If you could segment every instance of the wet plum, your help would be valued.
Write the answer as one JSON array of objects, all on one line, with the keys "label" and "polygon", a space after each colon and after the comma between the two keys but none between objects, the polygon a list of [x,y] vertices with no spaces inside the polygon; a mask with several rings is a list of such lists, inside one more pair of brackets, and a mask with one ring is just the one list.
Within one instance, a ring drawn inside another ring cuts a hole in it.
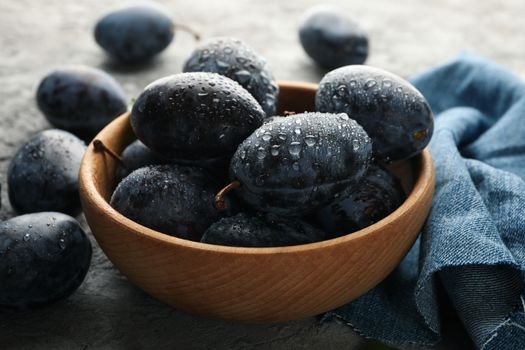
[{"label": "wet plum", "polygon": [[223,182],[227,182],[230,157],[220,157],[216,159],[211,159],[203,161],[195,161],[173,160],[168,159],[154,152],[146,146],[139,140],[136,140],[127,147],[123,152],[121,157],[122,161],[117,172],[117,180],[120,181],[135,170],[149,165],[178,164],[192,166],[199,166],[213,175],[214,178]]},{"label": "wet plum", "polygon": [[136,140],[125,148],[121,156],[122,161],[117,172],[117,178],[120,180],[127,176],[135,170],[150,165],[170,164],[169,160],[155,153],[141,142],[140,140]]},{"label": "wet plum", "polygon": [[160,79],[147,86],[138,98],[132,109],[131,124],[138,138],[155,152],[169,159],[186,160],[204,160],[225,157],[232,154],[243,140],[262,124],[265,115],[257,101],[243,88],[236,82],[219,74],[198,72],[177,74]]},{"label": "wet plum", "polygon": [[325,5],[318,5],[309,10],[306,14],[300,26],[299,33],[300,41],[305,51],[316,63],[325,68],[332,69],[347,65],[356,64],[363,64],[368,56],[368,35],[364,30],[357,22],[341,13],[338,8]]},{"label": "wet plum", "polygon": [[372,165],[363,179],[355,186],[353,191],[349,193],[344,197],[340,197],[334,202],[317,211],[316,212],[317,220],[323,230],[330,236],[334,237],[353,232],[371,225],[387,216],[400,206],[403,202],[405,198],[405,194],[398,179],[386,170],[381,167],[376,165]]},{"label": "wet plum", "polygon": [[80,285],[84,279],[89,268],[92,252],[92,248],[89,240],[77,221],[68,215],[54,212],[43,212],[19,216],[0,223],[0,309],[19,310],[28,309],[49,304],[72,294]]},{"label": "wet plum", "polygon": [[66,66],[52,71],[44,77],[39,86],[36,95],[38,106],[51,124],[55,127],[69,131],[83,138],[91,138],[113,119],[127,111],[127,104],[123,90],[117,82],[109,75],[98,69],[82,66]]},{"label": "wet plum", "polygon": [[157,5],[144,4],[130,6],[113,11],[102,17],[97,23],[94,32],[94,36],[97,43],[114,59],[122,63],[129,64],[133,64],[145,62],[165,49],[172,41],[174,37],[174,24],[171,18],[164,9]]},{"label": "wet plum", "polygon": [[214,196],[219,186],[212,177],[200,168],[176,165],[165,165],[147,166],[134,171],[118,185],[111,198],[111,205],[122,214],[132,220],[152,229],[177,237],[193,240],[199,240],[202,234],[211,224],[219,219],[219,215],[214,206]]},{"label": "wet plum", "polygon": [[63,130],[52,129],[43,131],[35,135],[19,149],[11,160],[8,170],[8,195],[13,208],[20,213],[47,211],[57,211],[75,215],[81,211],[78,190],[78,176],[81,160],[84,154],[86,147],[83,141]]},{"label": "wet plum", "polygon": [[277,101],[279,90],[270,68],[266,61],[267,60],[239,39],[223,37],[209,39],[197,48],[186,62],[183,71],[186,72],[211,72],[220,74],[236,81],[255,97],[268,117],[276,113]]},{"label": "wet plum", "polygon": [[372,144],[366,132],[353,120],[343,113],[337,114],[307,112],[279,119],[261,126],[240,145],[233,157],[230,166],[231,179],[240,186],[236,191],[240,198],[258,210],[285,215],[299,215],[331,201],[336,193],[344,192],[350,184],[359,181],[366,171],[371,158]]},{"label": "wet plum", "polygon": [[391,160],[399,160],[408,158],[417,154],[428,144],[433,132],[433,116],[429,104],[419,91],[408,82],[393,74],[373,67],[354,65],[339,68],[328,73],[321,81],[316,96],[316,109],[322,112],[346,113],[363,127],[373,140],[374,152],[378,159]]},{"label": "wet plum", "polygon": [[235,216],[224,218],[210,226],[203,235],[201,242],[212,244],[228,246],[251,247],[267,247],[288,246],[311,243],[323,240],[325,236],[324,232],[298,219],[280,217],[274,214],[264,213],[259,213],[255,215],[248,215],[244,213],[240,213]]}]

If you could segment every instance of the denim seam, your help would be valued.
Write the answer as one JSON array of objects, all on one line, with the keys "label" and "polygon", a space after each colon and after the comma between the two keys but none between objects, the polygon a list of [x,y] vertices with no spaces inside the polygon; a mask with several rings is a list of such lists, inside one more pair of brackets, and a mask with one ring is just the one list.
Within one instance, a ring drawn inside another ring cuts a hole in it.
[{"label": "denim seam", "polygon": [[[503,322],[497,327],[493,330],[493,334],[484,342],[480,350],[484,350],[490,343],[490,342],[498,336],[498,331],[499,329],[507,324],[510,324],[519,328],[525,331],[525,327],[513,322],[509,322],[511,321],[511,315],[517,310],[513,310],[508,316],[504,322]],[[522,295],[520,295],[521,305],[522,311],[525,312],[525,301]]]}]

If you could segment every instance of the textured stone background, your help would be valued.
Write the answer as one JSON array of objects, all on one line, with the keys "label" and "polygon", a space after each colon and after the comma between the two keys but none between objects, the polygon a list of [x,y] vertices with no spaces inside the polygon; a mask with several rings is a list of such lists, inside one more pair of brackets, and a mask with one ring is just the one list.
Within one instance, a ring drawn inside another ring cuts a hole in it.
[{"label": "textured stone background", "polygon": [[[22,314],[0,314],[0,349],[90,349],[94,348],[139,349],[143,348],[168,349],[240,349],[253,347],[279,349],[362,349],[369,345],[346,326],[335,323],[319,326],[314,318],[275,325],[238,325],[200,318],[162,305],[133,286],[112,267],[94,241],[95,250],[91,268],[85,282],[73,296],[49,308]],[[129,98],[137,96],[145,85],[157,78],[180,71],[184,60],[191,52],[194,42],[188,34],[179,33],[172,44],[163,54],[148,65],[134,69],[122,69],[111,64],[92,40],[92,29],[97,18],[109,9],[127,2],[115,0],[78,1],[48,0],[0,0],[0,180],[5,189],[5,174],[9,160],[16,148],[32,134],[49,126],[36,107],[34,98],[36,86],[47,71],[62,64],[86,64],[107,70],[122,84]],[[524,0],[426,0],[370,1],[338,1],[348,14],[358,18],[371,35],[371,55],[367,63],[387,69],[405,77],[445,61],[463,49],[488,56],[525,77],[525,23],[522,19],[525,9]],[[297,40],[297,28],[301,15],[315,1],[243,0],[228,1],[164,0],[163,4],[172,12],[177,20],[195,27],[205,36],[234,35],[246,41],[268,58],[278,79],[318,82],[323,73],[304,54]],[[441,348],[464,348],[464,340],[449,336]],[[0,218],[5,219],[13,215],[4,190]]]}]

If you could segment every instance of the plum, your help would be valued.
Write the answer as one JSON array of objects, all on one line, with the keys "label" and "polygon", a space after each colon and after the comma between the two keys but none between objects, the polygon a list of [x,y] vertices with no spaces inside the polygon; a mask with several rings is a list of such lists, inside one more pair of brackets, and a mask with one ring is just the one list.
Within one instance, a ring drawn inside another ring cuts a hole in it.
[{"label": "plum", "polygon": [[19,213],[25,213],[47,211],[57,211],[73,215],[79,214],[81,210],[78,189],[78,177],[80,164],[86,148],[85,143],[69,132],[56,129],[42,131],[35,135],[20,148],[11,160],[8,170],[8,194],[12,207]]},{"label": "plum", "polygon": [[105,126],[116,117],[127,111],[127,102],[123,91],[119,84],[109,75],[101,70],[84,66],[65,66],[52,71],[45,76],[38,87],[36,95],[38,106],[48,120],[54,127],[66,130],[86,139],[90,139],[94,136]]},{"label": "plum", "polygon": [[332,203],[316,211],[317,220],[321,227],[330,237],[334,237],[353,232],[371,225],[382,219],[391,213],[401,205],[405,199],[405,194],[398,179],[385,169],[377,165],[371,165],[365,177],[353,188],[355,189],[344,196],[340,196]]},{"label": "plum", "polygon": [[324,5],[319,5],[310,9],[305,15],[299,29],[299,39],[306,53],[320,66],[328,69],[332,69],[353,64],[364,64],[368,55],[368,36],[364,29],[354,20],[344,15],[341,10],[335,7]]},{"label": "plum", "polygon": [[229,246],[250,247],[268,247],[287,246],[310,243],[320,241],[325,238],[325,233],[302,221],[294,218],[286,218],[280,217],[274,214],[264,213],[260,213],[253,215],[249,215],[245,213],[239,213],[237,215],[225,218],[211,225],[206,231],[202,237],[201,242],[212,244]]},{"label": "plum", "polygon": [[265,58],[239,39],[223,37],[209,39],[198,47],[192,54],[186,62],[183,69],[184,72],[211,72],[220,74],[236,81],[255,97],[268,117],[273,116],[276,112],[279,89],[271,70]]},{"label": "plum", "polygon": [[371,160],[372,145],[370,139],[362,127],[343,113],[338,114],[307,112],[282,118],[278,118],[260,127],[239,146],[232,159],[230,166],[231,179],[240,198],[258,210],[283,215],[300,215],[312,209],[330,202],[336,193],[343,192],[353,183],[358,182],[365,173]]},{"label": "plum", "polygon": [[166,158],[186,161],[215,159],[231,155],[242,141],[263,123],[265,115],[257,101],[243,88],[236,82],[219,74],[198,72],[177,74],[160,79],[147,86],[137,99],[132,109],[131,124],[138,138],[156,153]]},{"label": "plum", "polygon": [[98,20],[94,32],[94,36],[97,43],[114,59],[119,62],[127,64],[135,64],[144,62],[150,59],[165,49],[172,41],[174,37],[174,25],[173,21],[166,11],[158,5],[144,4],[139,4],[125,7],[108,13]]},{"label": "plum", "polygon": [[77,221],[68,215],[55,212],[42,212],[18,216],[0,223],[0,309],[21,310],[47,305],[72,294],[82,284],[90,265],[92,250],[91,243]]},{"label": "plum", "polygon": [[111,198],[110,205],[123,215],[136,222],[150,228],[172,236],[193,240],[199,240],[206,229],[214,222],[218,220],[220,216],[214,205],[214,196],[219,186],[210,175],[200,168],[171,164],[147,166],[134,171],[119,183]]},{"label": "plum", "polygon": [[336,69],[325,75],[321,81],[316,94],[316,109],[321,112],[336,113],[346,113],[363,127],[372,139],[375,157],[387,161],[405,159],[416,155],[422,151],[430,141],[433,131],[433,116],[429,104],[420,92],[408,82],[396,75],[380,69],[361,65],[352,65]]}]

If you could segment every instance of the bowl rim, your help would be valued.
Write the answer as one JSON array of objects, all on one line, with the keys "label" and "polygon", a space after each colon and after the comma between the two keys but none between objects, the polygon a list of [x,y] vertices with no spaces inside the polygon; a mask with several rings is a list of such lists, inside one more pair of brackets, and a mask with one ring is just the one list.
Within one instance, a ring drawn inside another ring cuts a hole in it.
[{"label": "bowl rim", "polygon": [[[363,229],[334,238],[317,242],[292,246],[274,247],[237,247],[217,245],[187,240],[165,234],[142,225],[126,217],[113,208],[96,189],[94,177],[93,158],[103,156],[100,152],[94,150],[93,141],[91,141],[82,160],[79,175],[80,193],[83,205],[91,205],[98,207],[98,211],[118,225],[124,226],[126,230],[138,236],[163,244],[183,247],[187,249],[204,252],[225,253],[235,255],[268,255],[298,253],[310,251],[320,250],[363,238],[383,227],[393,224],[409,213],[412,206],[419,204],[430,186],[434,186],[434,167],[431,154],[427,147],[418,155],[410,160],[418,165],[416,171],[419,175],[405,201],[393,212],[381,220]],[[129,123],[130,112],[126,112],[115,119],[99,132],[94,139],[107,140],[119,126],[125,122]],[[278,81],[279,88],[303,90],[317,89],[318,84],[288,81]]]}]

